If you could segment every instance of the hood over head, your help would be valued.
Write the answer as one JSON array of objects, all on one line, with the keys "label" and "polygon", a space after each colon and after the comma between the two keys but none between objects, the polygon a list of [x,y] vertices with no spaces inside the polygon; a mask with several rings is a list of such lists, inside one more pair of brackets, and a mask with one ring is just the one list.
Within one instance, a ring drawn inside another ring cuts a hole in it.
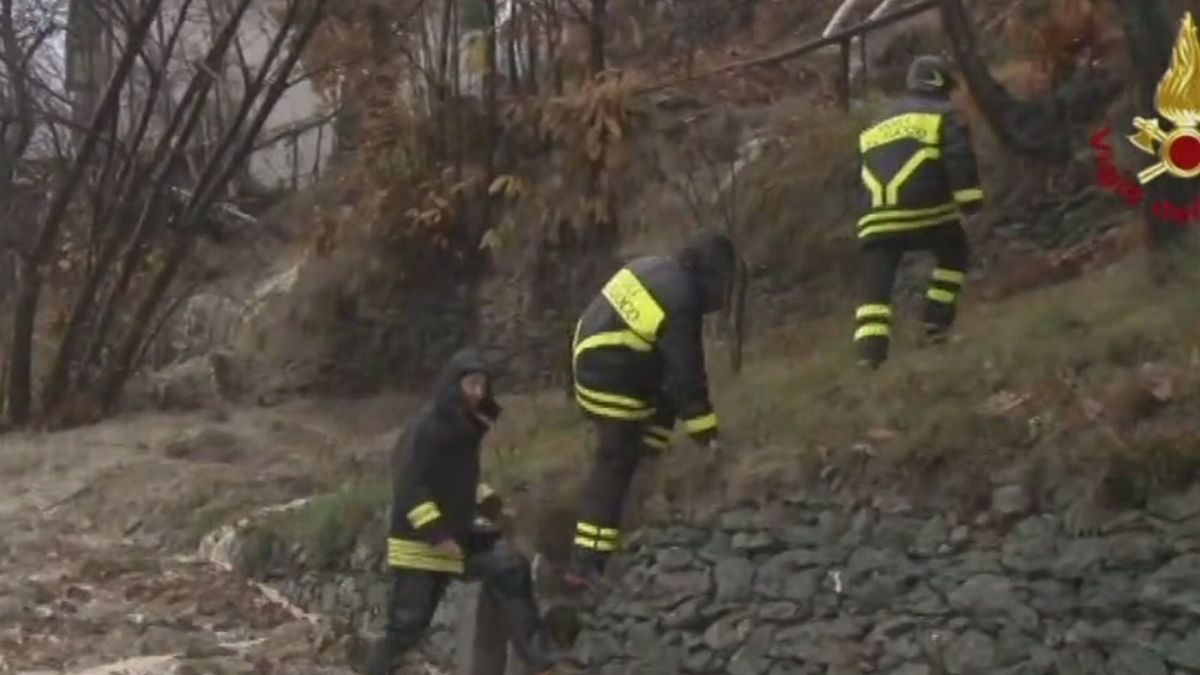
[{"label": "hood over head", "polygon": [[906,86],[909,91],[918,94],[929,96],[947,97],[957,87],[958,83],[953,73],[953,67],[950,61],[943,57],[935,55],[921,55],[914,58],[910,65],[906,78]]},{"label": "hood over head", "polygon": [[[448,411],[452,410],[466,413],[471,417],[473,412],[477,412],[493,422],[499,417],[502,409],[495,399],[493,387],[495,378],[494,372],[487,364],[478,350],[474,348],[466,348],[459,351],[451,358],[438,379],[435,395],[435,404],[438,408]],[[488,377],[488,394],[477,411],[471,411],[463,395],[461,384],[462,378],[472,373],[482,373]]]},{"label": "hood over head", "polygon": [[737,258],[734,245],[728,236],[717,232],[703,232],[692,237],[677,256],[678,261],[692,276],[700,290],[703,312],[708,313],[720,310],[724,305],[737,263]]}]

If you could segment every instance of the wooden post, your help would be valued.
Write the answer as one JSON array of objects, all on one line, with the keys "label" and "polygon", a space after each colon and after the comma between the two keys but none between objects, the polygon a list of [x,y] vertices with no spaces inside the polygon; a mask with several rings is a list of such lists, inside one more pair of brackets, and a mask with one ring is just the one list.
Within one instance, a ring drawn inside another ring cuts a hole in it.
[{"label": "wooden post", "polygon": [[840,67],[838,75],[837,88],[838,103],[844,110],[848,110],[850,106],[850,59],[851,51],[849,38],[844,38],[839,42],[840,52]]},{"label": "wooden post", "polygon": [[472,583],[464,590],[456,614],[458,618],[456,661],[454,671],[455,675],[505,675],[508,658],[508,646],[502,628],[504,624],[498,603],[489,594],[484,592],[481,583]]},{"label": "wooden post", "polygon": [[858,41],[860,54],[861,70],[861,76],[860,89],[861,95],[864,100],[869,96],[869,75],[867,39],[868,33],[864,32],[860,36]]}]

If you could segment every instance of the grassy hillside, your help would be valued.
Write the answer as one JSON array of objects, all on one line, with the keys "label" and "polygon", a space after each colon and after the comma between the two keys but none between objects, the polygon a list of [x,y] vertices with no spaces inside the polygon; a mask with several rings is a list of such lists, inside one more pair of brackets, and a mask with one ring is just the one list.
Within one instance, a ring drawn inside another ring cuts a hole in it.
[{"label": "grassy hillside", "polygon": [[[1057,506],[1086,506],[1093,518],[1105,508],[1139,503],[1149,495],[1190,479],[1200,459],[1195,407],[1200,401],[1200,298],[1194,291],[1200,271],[1186,273],[1167,286],[1153,286],[1146,278],[1144,261],[1135,255],[1089,277],[993,303],[981,303],[969,295],[954,343],[923,350],[914,345],[919,323],[917,298],[896,298],[903,308],[891,361],[873,375],[855,369],[849,334],[849,300],[845,320],[778,327],[751,345],[745,370],[734,378],[710,346],[716,404],[723,419],[728,453],[722,496],[709,491],[689,497],[711,501],[785,494],[813,481],[837,476],[842,486],[870,497],[885,485],[918,498],[953,499],[968,507],[990,497],[994,471],[1025,484],[1033,497],[1068,501]],[[488,444],[488,477],[514,497],[529,534],[547,545],[569,517],[576,483],[584,473],[593,442],[591,431],[562,391],[506,398],[507,414]],[[387,502],[387,488],[377,478],[322,499],[282,529],[322,548],[346,543],[341,534],[326,541],[322,533],[345,531],[329,524],[354,525]],[[696,450],[682,437],[668,456],[649,465],[631,509],[632,519],[650,517],[666,506],[663,495],[681,496],[696,479]]]}]

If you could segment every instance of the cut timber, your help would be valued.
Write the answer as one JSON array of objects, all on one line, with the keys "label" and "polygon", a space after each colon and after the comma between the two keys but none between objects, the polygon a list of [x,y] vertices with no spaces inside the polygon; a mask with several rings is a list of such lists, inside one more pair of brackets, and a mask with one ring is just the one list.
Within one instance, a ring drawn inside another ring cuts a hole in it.
[{"label": "cut timber", "polygon": [[457,662],[454,668],[455,675],[528,675],[528,670],[509,651],[504,629],[504,621],[499,604],[490,594],[484,592],[482,583],[476,582],[470,584],[460,598],[456,614],[460,619],[457,629]]}]

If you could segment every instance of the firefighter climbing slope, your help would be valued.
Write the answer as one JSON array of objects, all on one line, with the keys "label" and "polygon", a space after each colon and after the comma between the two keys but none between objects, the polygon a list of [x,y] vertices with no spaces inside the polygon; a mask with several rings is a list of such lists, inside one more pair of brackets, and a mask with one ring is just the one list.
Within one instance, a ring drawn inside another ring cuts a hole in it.
[{"label": "firefighter climbing slope", "polygon": [[464,576],[482,579],[484,591],[493,594],[504,614],[504,628],[516,653],[536,673],[562,673],[550,653],[535,597],[528,561],[493,532],[472,527],[478,515],[494,520],[503,508],[499,497],[480,480],[480,451],[482,439],[501,411],[493,395],[490,374],[474,350],[464,350],[453,358],[438,385],[435,402],[408,426],[393,454],[393,498],[387,560],[393,576],[384,638],[372,646],[366,670],[371,675],[391,675],[400,657],[416,646],[430,623],[450,581]]},{"label": "firefighter climbing slope", "polygon": [[701,332],[704,315],[723,308],[736,258],[732,242],[722,235],[706,234],[693,239],[676,257],[638,257],[616,273],[586,309],[576,328],[573,346],[573,373],[576,402],[596,426],[599,446],[582,492],[568,581],[579,587],[593,587],[602,576],[608,557],[618,548],[624,499],[643,453],[666,450],[677,418],[696,443],[717,452],[718,421],[710,402]]},{"label": "firefighter climbing slope", "polygon": [[983,196],[968,128],[949,98],[957,84],[946,61],[936,56],[919,56],[911,63],[907,78],[908,93],[880,120],[861,133],[859,140],[862,183],[864,187],[864,215],[858,220],[858,235],[864,260],[864,292],[861,304],[857,307],[855,341],[859,364],[875,368],[887,359],[892,325],[891,296],[897,269],[906,251],[931,251],[936,263],[926,292],[924,318],[926,337],[930,343],[943,343],[954,320],[968,260],[968,246],[961,218],[979,210]]}]

